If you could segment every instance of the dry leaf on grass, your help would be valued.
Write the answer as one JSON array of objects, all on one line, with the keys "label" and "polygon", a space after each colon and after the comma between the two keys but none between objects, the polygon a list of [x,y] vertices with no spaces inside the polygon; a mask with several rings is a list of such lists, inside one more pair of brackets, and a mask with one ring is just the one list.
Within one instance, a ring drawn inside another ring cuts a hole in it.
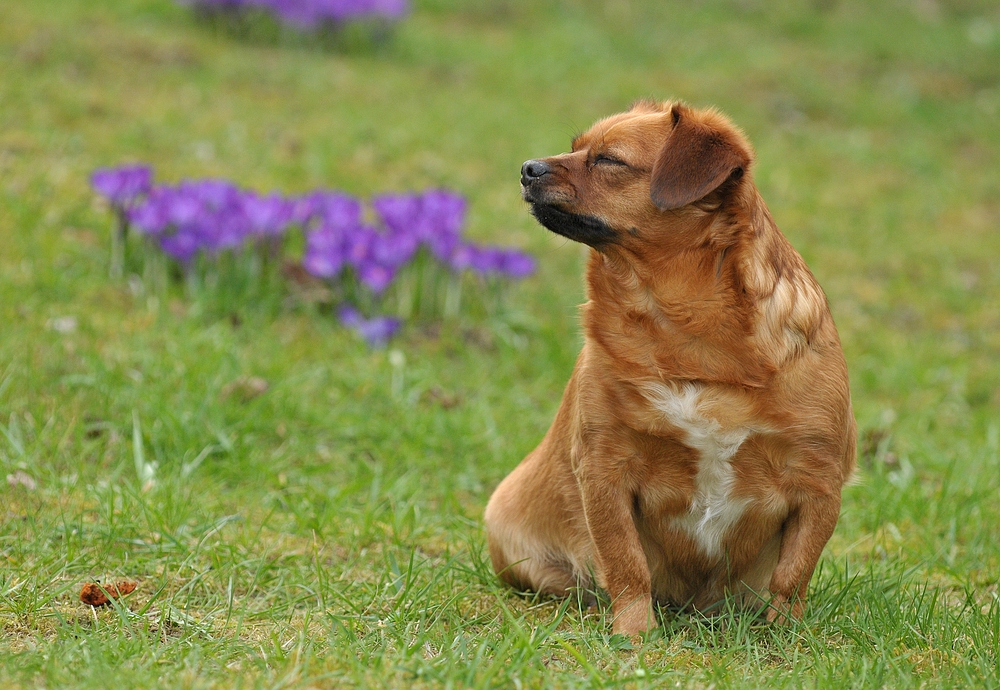
[{"label": "dry leaf on grass", "polygon": [[119,581],[118,583],[105,585],[99,585],[96,583],[86,583],[83,587],[80,594],[80,598],[82,602],[93,607],[98,607],[108,605],[110,601],[109,597],[117,599],[133,592],[137,588],[137,583],[129,581]]}]

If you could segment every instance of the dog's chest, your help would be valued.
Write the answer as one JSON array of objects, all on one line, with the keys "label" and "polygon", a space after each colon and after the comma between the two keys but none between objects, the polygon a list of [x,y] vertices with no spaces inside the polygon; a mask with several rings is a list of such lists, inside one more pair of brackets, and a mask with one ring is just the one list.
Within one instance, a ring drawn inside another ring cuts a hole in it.
[{"label": "dog's chest", "polygon": [[696,383],[673,386],[660,383],[650,383],[643,388],[643,394],[668,423],[680,430],[683,443],[699,453],[699,458],[694,482],[695,486],[688,511],[672,520],[673,526],[689,535],[709,557],[721,556],[723,539],[739,519],[749,504],[750,498],[732,498],[735,476],[731,460],[752,430],[744,427],[725,428],[716,420],[699,413],[699,402],[702,390]]}]

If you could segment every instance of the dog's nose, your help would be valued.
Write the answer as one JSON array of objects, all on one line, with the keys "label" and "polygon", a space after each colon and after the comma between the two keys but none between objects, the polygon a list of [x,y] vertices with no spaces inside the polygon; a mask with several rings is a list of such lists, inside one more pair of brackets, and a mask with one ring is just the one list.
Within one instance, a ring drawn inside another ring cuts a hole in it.
[{"label": "dog's nose", "polygon": [[526,186],[535,180],[549,173],[550,169],[548,164],[539,160],[528,160],[522,165],[521,174],[521,183]]}]

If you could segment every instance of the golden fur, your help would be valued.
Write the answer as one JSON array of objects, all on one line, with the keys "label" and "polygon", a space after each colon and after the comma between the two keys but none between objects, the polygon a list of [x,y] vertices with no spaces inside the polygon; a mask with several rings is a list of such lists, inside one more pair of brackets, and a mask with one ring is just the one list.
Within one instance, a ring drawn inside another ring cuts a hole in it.
[{"label": "golden fur", "polygon": [[729,594],[748,607],[768,606],[768,620],[801,616],[807,583],[838,519],[842,488],[855,465],[856,433],[843,354],[825,296],[807,266],[777,228],[751,179],[752,149],[740,131],[721,114],[674,103],[639,102],[629,111],[604,119],[573,141],[572,152],[524,164],[522,193],[543,226],[593,246],[587,269],[587,302],[581,307],[585,342],[551,428],[541,442],[494,491],[485,514],[492,563],[502,579],[517,588],[562,595],[577,587],[602,586],[612,598],[613,631],[632,635],[654,625],[652,602],[708,610]]}]

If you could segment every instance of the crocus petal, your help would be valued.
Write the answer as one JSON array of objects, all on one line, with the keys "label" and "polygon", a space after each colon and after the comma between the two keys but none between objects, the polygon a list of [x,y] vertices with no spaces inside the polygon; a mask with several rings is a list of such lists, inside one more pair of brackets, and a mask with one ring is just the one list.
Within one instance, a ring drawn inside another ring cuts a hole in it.
[{"label": "crocus petal", "polygon": [[501,272],[512,278],[519,279],[527,277],[534,274],[537,269],[537,263],[532,255],[516,250],[506,250],[501,254],[499,263]]},{"label": "crocus petal", "polygon": [[373,262],[366,262],[358,267],[358,271],[360,280],[364,284],[377,295],[383,293],[391,283],[395,276],[395,272],[392,268]]},{"label": "crocus petal", "polygon": [[95,170],[91,176],[91,186],[100,194],[106,198],[114,205],[122,208],[131,205],[140,197],[148,193],[152,185],[152,171],[150,167],[143,165],[133,165],[114,168],[104,168]]}]

